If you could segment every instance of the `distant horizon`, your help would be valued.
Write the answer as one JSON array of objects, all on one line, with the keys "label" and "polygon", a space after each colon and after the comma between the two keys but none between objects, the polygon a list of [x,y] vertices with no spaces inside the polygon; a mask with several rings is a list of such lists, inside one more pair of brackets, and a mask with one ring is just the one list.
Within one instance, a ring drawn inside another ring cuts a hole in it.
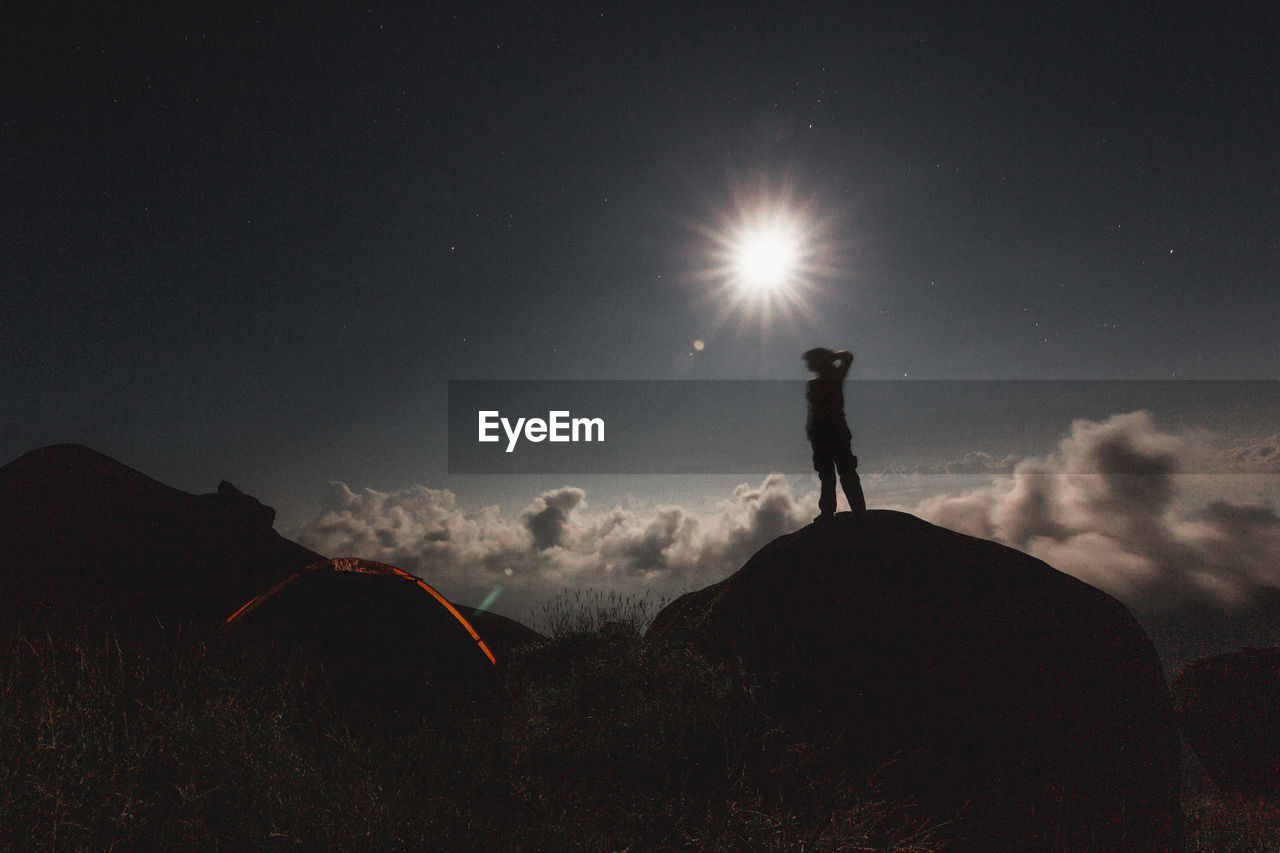
[{"label": "distant horizon", "polygon": [[[1270,623],[1280,612],[1266,592],[1280,601],[1272,573],[1280,561],[1280,436],[1226,436],[1184,419],[1172,430],[1147,411],[1133,411],[1094,421],[1077,419],[1044,436],[1041,453],[1005,454],[999,448],[971,449],[941,464],[861,469],[870,508],[906,511],[938,525],[1016,547],[1119,598],[1147,623],[1240,613],[1237,634],[1280,643],[1280,625]],[[565,590],[589,590],[646,598],[654,605],[727,577],[769,540],[807,525],[817,512],[817,482],[812,474],[774,472],[755,476],[454,476],[456,491],[441,483],[410,483],[386,490],[334,480],[314,500],[307,515],[277,518],[276,531],[327,557],[351,556],[379,560],[418,575],[460,604],[487,609],[528,624]],[[220,476],[270,506],[270,494],[254,487],[254,481]],[[483,498],[467,482],[482,482],[501,493],[501,501]],[[1195,641],[1227,650],[1233,640],[1206,636]],[[166,482],[130,460],[118,460],[148,476]],[[216,490],[217,481],[186,491],[198,494]]]}]

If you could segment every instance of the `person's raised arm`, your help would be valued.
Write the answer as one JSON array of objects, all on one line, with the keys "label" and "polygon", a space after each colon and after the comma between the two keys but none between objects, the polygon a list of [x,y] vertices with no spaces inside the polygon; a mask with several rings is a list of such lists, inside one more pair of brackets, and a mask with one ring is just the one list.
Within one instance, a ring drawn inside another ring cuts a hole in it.
[{"label": "person's raised arm", "polygon": [[848,350],[843,350],[834,354],[833,361],[834,368],[840,379],[843,380],[849,369],[854,359],[853,354]]}]

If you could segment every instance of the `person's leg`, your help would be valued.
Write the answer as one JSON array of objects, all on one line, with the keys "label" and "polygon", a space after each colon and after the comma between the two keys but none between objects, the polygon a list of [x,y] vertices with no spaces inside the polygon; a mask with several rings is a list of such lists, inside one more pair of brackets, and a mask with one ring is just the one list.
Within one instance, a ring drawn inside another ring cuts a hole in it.
[{"label": "person's leg", "polygon": [[819,477],[821,487],[819,501],[819,508],[822,516],[833,516],[836,509],[836,490],[837,473],[834,459],[827,453],[815,448],[813,454],[813,466]]},{"label": "person's leg", "polygon": [[841,485],[855,518],[860,518],[866,511],[866,504],[859,477],[856,468],[858,458],[847,451],[833,460],[838,471]]}]

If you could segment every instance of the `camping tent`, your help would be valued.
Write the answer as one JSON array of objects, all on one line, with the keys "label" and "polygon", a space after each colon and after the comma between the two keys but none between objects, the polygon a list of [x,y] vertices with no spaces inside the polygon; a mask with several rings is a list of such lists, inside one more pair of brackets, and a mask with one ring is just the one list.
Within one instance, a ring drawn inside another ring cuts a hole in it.
[{"label": "camping tent", "polygon": [[339,558],[316,563],[278,583],[240,607],[225,621],[228,630],[272,647],[299,650],[318,659],[339,680],[362,690],[377,686],[408,690],[445,681],[492,676],[496,658],[472,625],[443,595],[419,578],[388,564],[355,558]]}]

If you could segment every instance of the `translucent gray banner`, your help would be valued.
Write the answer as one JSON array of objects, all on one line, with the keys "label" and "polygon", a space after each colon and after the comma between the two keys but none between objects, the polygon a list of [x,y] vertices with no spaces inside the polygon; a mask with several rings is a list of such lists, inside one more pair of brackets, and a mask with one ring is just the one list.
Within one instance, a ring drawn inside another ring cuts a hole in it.
[{"label": "translucent gray banner", "polygon": [[[455,474],[728,474],[809,471],[804,381],[615,381],[457,380],[448,382],[448,470]],[[1076,418],[1100,419],[1141,409],[1153,413],[1162,429],[1173,432],[1204,428],[1234,435],[1273,435],[1280,432],[1280,382],[1266,380],[1142,381],[1056,380],[953,380],[919,381],[848,380],[844,386],[846,415],[862,470],[934,465],[952,454],[974,451],[1012,454],[1046,452],[1045,441],[1064,435]]]}]

